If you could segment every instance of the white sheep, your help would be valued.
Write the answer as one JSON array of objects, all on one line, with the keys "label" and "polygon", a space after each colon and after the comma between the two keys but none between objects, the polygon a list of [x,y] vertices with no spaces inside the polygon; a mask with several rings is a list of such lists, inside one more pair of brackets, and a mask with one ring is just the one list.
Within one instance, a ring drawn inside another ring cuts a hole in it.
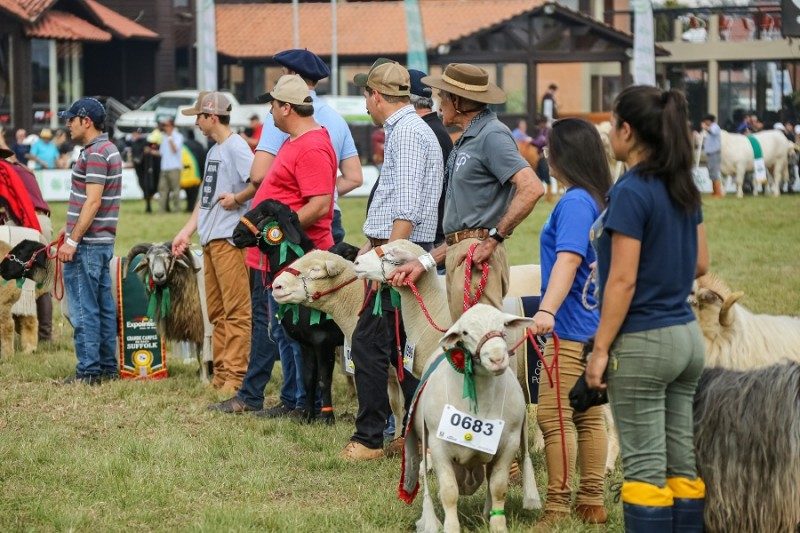
[{"label": "white sheep", "polygon": [[741,292],[733,292],[717,275],[710,273],[698,278],[690,302],[696,315],[705,340],[706,367],[722,367],[734,370],[749,370],[768,366],[788,359],[800,362],[800,317],[778,316],[753,313],[737,302],[745,294]]},{"label": "white sheep", "polygon": [[[461,316],[442,337],[441,346],[430,360],[430,365],[417,392],[404,446],[404,469],[398,497],[410,504],[419,488],[420,456],[417,441],[422,440],[423,457],[429,448],[439,484],[440,499],[445,511],[444,532],[460,531],[457,509],[458,494],[471,495],[488,479],[488,490],[484,513],[489,520],[490,531],[506,531],[505,503],[510,467],[521,445],[525,453],[523,468],[523,508],[536,509],[541,506],[527,447],[526,401],[515,375],[509,368],[509,349],[505,337],[507,328],[519,328],[533,324],[532,319],[511,315],[484,304],[476,304]],[[427,484],[425,479],[422,516],[417,523],[417,531],[439,531],[442,526],[434,512]],[[474,383],[475,398],[464,397],[465,381]]]}]

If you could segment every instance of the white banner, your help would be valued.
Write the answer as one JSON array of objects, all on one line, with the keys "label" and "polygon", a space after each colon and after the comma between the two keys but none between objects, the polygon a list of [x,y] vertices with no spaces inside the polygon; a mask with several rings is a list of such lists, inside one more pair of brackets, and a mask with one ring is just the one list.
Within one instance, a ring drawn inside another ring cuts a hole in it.
[{"label": "white banner", "polygon": [[[47,169],[34,171],[42,193],[44,200],[49,202],[54,201],[68,201],[70,192],[71,182],[71,169]],[[143,199],[143,193],[139,186],[136,174],[133,168],[123,168],[122,175],[122,190],[121,195],[122,199]]]},{"label": "white banner", "polygon": [[633,82],[637,85],[656,85],[655,66],[654,35],[652,5],[650,0],[632,0],[631,4],[634,11],[634,39],[633,62]]}]

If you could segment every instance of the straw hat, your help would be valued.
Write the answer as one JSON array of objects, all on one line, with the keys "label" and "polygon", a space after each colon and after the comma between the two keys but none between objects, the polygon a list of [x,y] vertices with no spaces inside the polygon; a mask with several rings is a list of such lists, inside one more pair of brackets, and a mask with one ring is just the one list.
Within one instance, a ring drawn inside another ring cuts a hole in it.
[{"label": "straw hat", "polygon": [[506,102],[506,93],[496,85],[489,82],[488,72],[479,67],[467,64],[450,63],[445,69],[444,73],[440,76],[427,76],[422,78],[422,83],[435,88],[478,102],[489,104],[500,104]]}]

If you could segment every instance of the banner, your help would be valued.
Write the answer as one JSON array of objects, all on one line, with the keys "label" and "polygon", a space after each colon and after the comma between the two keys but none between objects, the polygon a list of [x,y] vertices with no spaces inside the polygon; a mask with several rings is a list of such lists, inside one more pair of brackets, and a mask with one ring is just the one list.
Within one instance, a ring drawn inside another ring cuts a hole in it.
[{"label": "banner", "polygon": [[[142,282],[133,270],[142,258],[141,255],[134,258],[129,265],[124,265],[125,259],[120,257],[115,265],[117,277],[117,301],[119,356],[120,377],[124,379],[158,379],[167,377],[166,355],[165,342],[158,334],[155,323],[147,317],[148,295]],[[123,268],[129,268],[124,281],[122,276]]]},{"label": "banner", "polygon": [[406,68],[419,70],[423,72],[428,73],[427,51],[421,18],[421,14],[418,0],[404,0],[404,5],[406,20],[406,26],[408,46],[407,55]]},{"label": "banner", "polygon": [[653,17],[651,0],[632,0],[631,5],[634,12],[634,39],[633,62],[633,84],[656,86]]},{"label": "banner", "polygon": [[785,37],[800,37],[800,0],[781,0],[781,25],[782,35]]},{"label": "banner", "polygon": [[[42,169],[33,171],[35,175],[41,191],[44,200],[49,202],[54,201],[68,201],[70,195],[72,175],[72,169]],[[122,168],[121,193],[121,199],[125,200],[132,199],[143,199],[143,193],[139,186],[138,179],[133,168]]]}]

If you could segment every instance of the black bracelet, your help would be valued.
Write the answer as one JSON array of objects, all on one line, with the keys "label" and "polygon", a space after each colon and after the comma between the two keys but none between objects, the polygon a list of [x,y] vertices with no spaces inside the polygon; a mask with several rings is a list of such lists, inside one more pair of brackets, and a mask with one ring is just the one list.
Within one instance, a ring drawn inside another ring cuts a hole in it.
[{"label": "black bracelet", "polygon": [[537,310],[537,314],[539,312],[543,312],[549,315],[555,319],[555,314],[547,310],[541,308]]}]

